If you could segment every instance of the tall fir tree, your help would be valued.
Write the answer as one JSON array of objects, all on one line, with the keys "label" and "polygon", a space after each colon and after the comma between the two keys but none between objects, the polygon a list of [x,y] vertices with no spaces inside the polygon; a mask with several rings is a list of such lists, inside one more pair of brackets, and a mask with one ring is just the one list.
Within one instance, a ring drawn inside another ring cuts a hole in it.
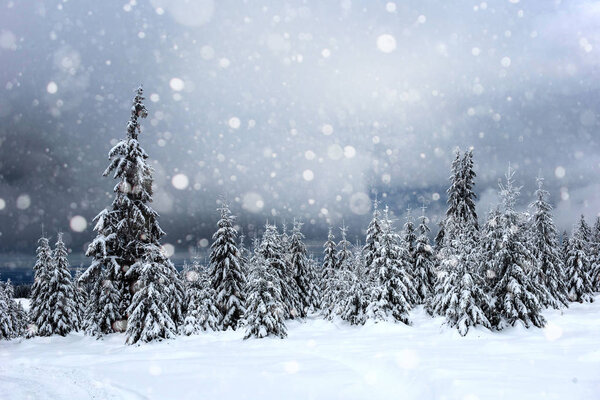
[{"label": "tall fir tree", "polygon": [[546,307],[560,308],[568,305],[567,289],[565,283],[565,272],[558,241],[557,231],[552,218],[552,207],[546,200],[549,194],[543,187],[543,178],[537,177],[538,188],[535,193],[536,199],[531,205],[534,211],[532,218],[532,243],[534,254],[536,264],[534,270],[536,272],[538,281],[544,286],[548,294],[543,300]]},{"label": "tall fir tree", "polygon": [[[440,224],[440,230],[436,238],[436,246],[439,263],[439,277],[434,290],[434,294],[426,305],[427,312],[446,315],[448,303],[443,303],[445,277],[451,272],[446,269],[451,268],[454,262],[466,262],[463,245],[460,241],[466,232],[471,232],[475,246],[479,246],[478,237],[479,226],[475,205],[476,196],[474,189],[476,173],[474,172],[473,155],[471,150],[466,151],[462,157],[458,149],[451,167],[450,185],[447,191],[447,210],[444,218]],[[472,274],[477,271],[471,271],[466,267],[460,267]]]},{"label": "tall fir tree", "polygon": [[416,302],[416,290],[413,285],[403,248],[400,244],[400,237],[394,230],[386,208],[384,216],[383,230],[381,240],[377,249],[373,263],[374,271],[377,271],[377,280],[370,293],[370,302],[367,309],[367,313],[370,318],[377,320],[387,320],[398,321],[410,325],[409,312],[412,304]]},{"label": "tall fir tree", "polygon": [[568,294],[569,299],[574,302],[594,302],[593,294],[594,290],[594,286],[590,277],[591,265],[589,254],[589,232],[588,227],[582,215],[579,222],[576,226],[573,234],[569,240],[566,252],[566,269],[565,271]]},{"label": "tall fir tree", "polygon": [[474,231],[478,231],[479,229],[475,203],[477,197],[474,191],[474,180],[476,176],[474,169],[473,155],[472,150],[467,150],[461,158],[460,150],[456,150],[455,158],[451,167],[450,185],[447,191],[447,203],[448,207],[444,219],[440,225],[440,230],[436,238],[436,244],[441,248],[449,245],[449,242],[456,239],[458,232],[461,232],[465,225],[470,225]]},{"label": "tall fir tree", "polygon": [[223,203],[219,209],[221,217],[217,224],[218,230],[213,236],[214,243],[211,245],[210,264],[211,285],[216,295],[216,304],[223,318],[220,324],[222,330],[232,329],[236,330],[245,313],[245,306],[244,287],[247,283],[241,263],[241,256],[237,244],[237,231],[234,226],[235,217],[231,213],[227,204]]},{"label": "tall fir tree", "polygon": [[[264,249],[257,249],[250,262],[250,267],[251,271],[249,279],[248,298],[248,306],[246,310],[246,332],[244,338],[247,339],[251,337],[262,338],[269,336],[276,336],[282,338],[287,337],[287,329],[284,322],[285,316],[285,306],[282,298],[281,287],[278,283],[280,279],[275,268],[280,268],[273,263],[273,259],[265,259],[264,254]],[[270,236],[274,232],[269,232]]]},{"label": "tall fir tree", "polygon": [[45,237],[41,237],[38,241],[38,246],[36,252],[36,261],[34,267],[34,280],[31,291],[30,298],[29,320],[31,324],[27,332],[27,337],[38,335],[40,327],[47,325],[49,322],[50,315],[44,307],[47,301],[47,297],[49,293],[48,287],[50,278],[50,270],[52,262],[52,251],[49,245],[49,240]]},{"label": "tall fir tree", "polygon": [[[138,137],[141,132],[140,118],[147,118],[147,110],[143,103],[143,91],[140,86],[133,101],[130,120],[127,124],[127,136],[113,147],[109,153],[110,163],[103,176],[113,173],[113,178],[119,180],[114,188],[115,195],[112,205],[98,214],[94,229],[98,234],[87,249],[86,256],[93,258],[91,264],[81,277],[82,282],[91,282],[91,291],[86,312],[86,332],[98,336],[111,332],[129,330],[128,317],[135,293],[134,288],[139,288],[139,281],[150,284],[149,279],[160,276],[166,279],[176,279],[168,285],[179,289],[170,293],[175,297],[166,299],[170,313],[169,317],[176,323],[183,318],[182,305],[183,289],[172,263],[165,257],[158,257],[161,237],[165,234],[158,224],[158,214],[148,205],[152,200],[153,169],[148,163],[148,154],[141,148]],[[148,272],[147,267],[155,264],[160,260],[165,263],[157,273]],[[137,340],[141,336],[130,330],[128,336],[128,341]],[[133,268],[134,264],[146,266]]]},{"label": "tall fir tree", "polygon": [[541,300],[545,295],[541,286],[530,275],[535,260],[528,244],[527,228],[520,215],[515,209],[515,204],[519,194],[519,189],[513,185],[514,170],[509,166],[506,176],[506,185],[500,185],[503,202],[503,208],[501,219],[502,238],[498,251],[493,255],[494,259],[491,264],[495,266],[497,279],[492,291],[494,297],[493,310],[495,319],[491,322],[499,329],[503,328],[506,324],[514,326],[518,320],[526,327],[534,326],[539,327],[545,326],[545,318],[541,315],[542,305]]},{"label": "tall fir tree", "polygon": [[74,286],[69,268],[68,253],[63,241],[61,232],[59,233],[53,254],[51,267],[49,276],[48,295],[44,307],[49,310],[50,316],[49,323],[45,326],[50,330],[45,334],[57,334],[63,336],[76,329],[78,325],[78,308],[75,302]]}]

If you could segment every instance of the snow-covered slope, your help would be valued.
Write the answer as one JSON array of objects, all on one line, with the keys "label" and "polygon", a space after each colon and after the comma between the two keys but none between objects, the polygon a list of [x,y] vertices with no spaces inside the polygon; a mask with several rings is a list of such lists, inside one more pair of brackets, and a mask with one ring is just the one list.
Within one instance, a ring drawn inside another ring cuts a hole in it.
[{"label": "snow-covered slope", "polygon": [[593,304],[574,304],[566,311],[547,311],[548,326],[543,329],[512,328],[498,333],[481,329],[473,331],[463,338],[456,331],[441,326],[442,318],[430,319],[420,307],[412,313],[413,325],[371,324],[360,328],[313,318],[303,323],[289,322],[288,339],[242,340],[242,332],[209,333],[192,337],[180,337],[172,341],[130,347],[124,345],[123,335],[112,335],[100,341],[78,334],[68,336],[0,342],[0,398],[17,399],[192,399],[509,399],[600,399],[600,295]]}]

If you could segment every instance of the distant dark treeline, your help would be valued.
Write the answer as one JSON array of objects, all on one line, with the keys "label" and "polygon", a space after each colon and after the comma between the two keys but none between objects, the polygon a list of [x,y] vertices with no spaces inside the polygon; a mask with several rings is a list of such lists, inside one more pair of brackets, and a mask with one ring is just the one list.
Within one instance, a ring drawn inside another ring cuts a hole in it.
[{"label": "distant dark treeline", "polygon": [[10,279],[15,287],[15,291],[18,285],[31,285],[33,282],[33,278],[34,276],[32,268],[24,268],[2,267],[0,265],[0,280],[3,281]]}]

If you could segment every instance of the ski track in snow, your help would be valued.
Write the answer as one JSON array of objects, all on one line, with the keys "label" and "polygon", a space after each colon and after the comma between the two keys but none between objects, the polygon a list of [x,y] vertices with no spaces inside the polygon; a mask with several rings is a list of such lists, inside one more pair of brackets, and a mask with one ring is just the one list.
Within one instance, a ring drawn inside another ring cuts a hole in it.
[{"label": "ski track in snow", "polygon": [[242,340],[243,332],[211,332],[196,336],[137,346],[124,346],[124,335],[116,334],[97,340],[77,333],[64,337],[25,339],[0,342],[0,399],[161,399],[390,399],[585,399],[596,400],[600,398],[600,295],[593,304],[575,304],[563,311],[548,310],[544,313],[550,325],[543,329],[526,329],[520,325],[497,333],[477,328],[462,339],[455,330],[442,326],[443,318],[429,318],[420,307],[412,311],[413,326],[387,323],[369,323],[362,327],[350,326],[341,321],[327,322],[315,316],[304,322],[288,321],[288,338],[283,340],[274,338]]}]

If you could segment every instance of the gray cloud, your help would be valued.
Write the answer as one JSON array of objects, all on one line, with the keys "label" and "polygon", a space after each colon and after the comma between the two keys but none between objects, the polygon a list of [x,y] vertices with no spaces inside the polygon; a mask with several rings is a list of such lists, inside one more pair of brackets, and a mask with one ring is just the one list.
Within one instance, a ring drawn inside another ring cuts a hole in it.
[{"label": "gray cloud", "polygon": [[[433,221],[443,212],[449,165],[456,147],[475,149],[481,217],[494,202],[497,183],[509,161],[518,169],[517,183],[523,185],[521,207],[531,202],[538,170],[545,175],[561,228],[568,228],[581,211],[591,218],[599,212],[598,71],[600,44],[597,34],[599,9],[598,2],[495,2],[475,4],[471,2],[275,2],[252,3],[200,1],[190,8],[188,2],[154,0],[149,4],[125,5],[121,2],[3,2],[1,6],[0,70],[0,198],[6,203],[0,214],[2,252],[31,252],[43,222],[48,230],[67,230],[74,252],[79,252],[92,237],[91,218],[111,201],[112,181],[101,176],[112,140],[122,138],[134,88],[144,82],[150,114],[140,140],[152,158],[156,173],[155,207],[160,211],[167,241],[183,251],[210,237],[217,215],[213,210],[220,195],[229,198],[245,229],[260,226],[266,218],[281,220],[302,217],[310,238],[321,238],[328,224],[346,221],[357,236],[369,220],[364,205],[377,192],[398,216],[425,201]],[[73,232],[68,221],[77,214],[89,221],[85,231]],[[16,204],[27,195],[30,205]]]}]

